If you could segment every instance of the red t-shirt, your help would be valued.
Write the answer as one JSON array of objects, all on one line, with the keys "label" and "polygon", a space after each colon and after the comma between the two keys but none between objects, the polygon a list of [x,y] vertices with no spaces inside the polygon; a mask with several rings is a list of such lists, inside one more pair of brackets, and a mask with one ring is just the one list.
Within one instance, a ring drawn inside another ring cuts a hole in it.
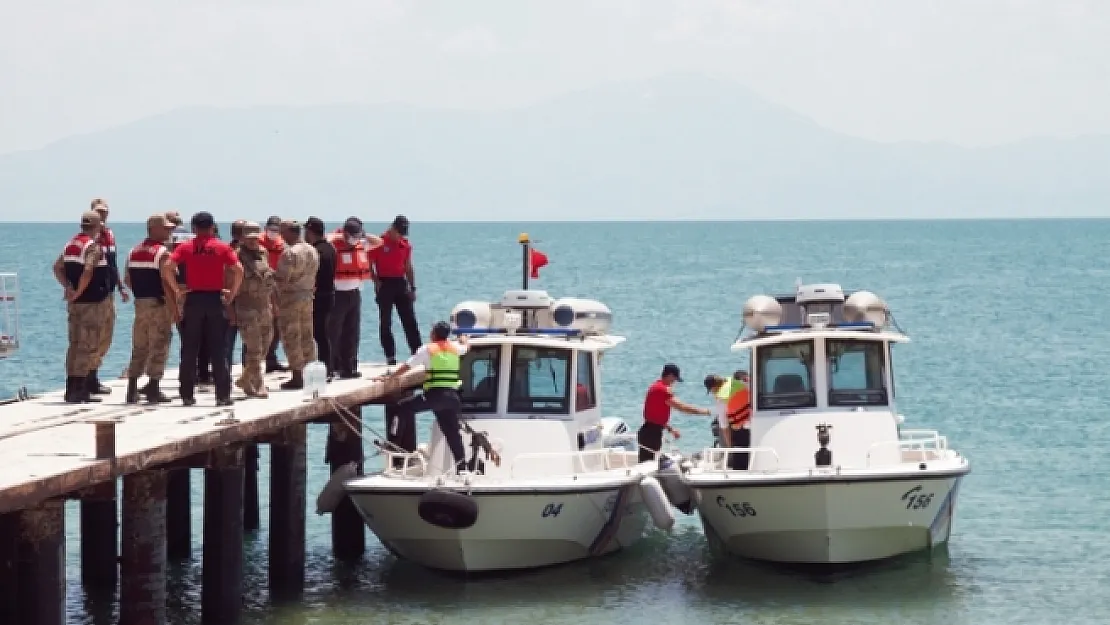
[{"label": "red t-shirt", "polygon": [[398,278],[405,277],[406,264],[411,257],[412,246],[405,237],[393,238],[386,233],[381,234],[384,244],[370,251],[370,258],[378,277],[385,278]]},{"label": "red t-shirt", "polygon": [[225,270],[238,262],[237,254],[228,244],[209,236],[198,237],[178,245],[171,255],[171,260],[176,264],[185,268],[185,286],[190,292],[220,292],[224,287]]},{"label": "red t-shirt", "polygon": [[671,408],[667,403],[668,399],[672,396],[673,392],[662,380],[658,380],[649,387],[644,403],[644,418],[645,422],[657,425],[664,426],[668,425],[670,417]]}]

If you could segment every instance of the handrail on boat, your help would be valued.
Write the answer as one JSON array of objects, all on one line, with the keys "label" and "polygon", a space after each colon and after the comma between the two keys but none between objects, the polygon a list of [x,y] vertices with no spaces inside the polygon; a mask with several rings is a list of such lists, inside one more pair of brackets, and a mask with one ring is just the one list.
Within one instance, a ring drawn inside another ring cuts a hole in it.
[{"label": "handrail on boat", "polygon": [[[420,477],[426,475],[428,466],[427,460],[420,452],[392,451],[383,449],[382,452],[385,457],[385,467],[382,473],[390,475],[399,475],[402,477]],[[421,470],[419,474],[410,475],[409,470],[412,466],[409,461],[412,457],[418,460],[415,467]],[[398,468],[394,466],[394,459],[403,460],[402,466]]]},{"label": "handrail on boat", "polygon": [[870,445],[867,454],[867,468],[872,468],[872,453],[878,449],[897,445],[901,459],[901,451],[936,452],[940,455],[948,450],[946,437],[941,435],[936,430],[905,430],[900,433],[900,439],[896,440],[880,441]]},{"label": "handrail on boat", "polygon": [[[609,456],[613,450],[609,448],[602,448],[600,449],[567,451],[553,452],[534,452],[517,454],[513,459],[510,465],[510,476],[515,478],[515,471],[517,467],[517,463],[522,460],[535,460],[552,459],[565,457],[569,457],[573,460],[577,460],[580,471],[574,471],[568,475],[587,472],[585,461],[585,457],[590,456],[598,456],[603,460]],[[552,476],[553,474],[548,473],[544,475]]]},{"label": "handrail on boat", "polygon": [[[751,459],[758,453],[763,453],[771,455],[775,461],[775,467],[768,471],[777,471],[779,468],[780,458],[775,449],[770,447],[732,447],[728,448],[714,447],[703,448],[702,455],[703,461],[709,464],[713,470],[742,471],[751,471]],[[749,469],[730,469],[726,466],[728,455],[732,453],[749,453]]]}]

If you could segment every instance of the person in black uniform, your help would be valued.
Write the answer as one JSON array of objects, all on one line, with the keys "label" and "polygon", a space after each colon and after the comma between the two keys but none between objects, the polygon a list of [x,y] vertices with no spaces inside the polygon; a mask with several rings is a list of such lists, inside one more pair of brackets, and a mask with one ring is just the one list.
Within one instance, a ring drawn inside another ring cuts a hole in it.
[{"label": "person in black uniform", "polygon": [[315,248],[319,257],[319,265],[316,276],[316,282],[313,300],[313,329],[314,339],[317,346],[317,359],[326,365],[328,382],[332,380],[335,374],[332,356],[332,348],[328,332],[329,321],[335,298],[335,275],[336,253],[334,246],[325,238],[325,223],[317,217],[311,217],[304,222],[305,241]]}]

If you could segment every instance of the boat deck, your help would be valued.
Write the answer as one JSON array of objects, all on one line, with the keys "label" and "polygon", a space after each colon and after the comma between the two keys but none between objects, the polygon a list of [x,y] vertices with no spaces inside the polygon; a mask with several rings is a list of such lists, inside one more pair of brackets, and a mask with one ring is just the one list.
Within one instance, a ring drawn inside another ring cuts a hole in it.
[{"label": "boat deck", "polygon": [[[167,370],[161,390],[174,400],[171,404],[124,403],[126,380],[101,380],[113,391],[99,403],[68,404],[63,401],[63,390],[53,391],[24,400],[10,400],[0,405],[0,513],[27,508],[47,499],[66,495],[137,471],[174,462],[233,443],[248,441],[280,431],[287,426],[328,417],[342,409],[389,401],[390,396],[416,386],[423,380],[424,372],[419,367],[387,385],[370,379],[387,371],[384,364],[360,364],[361,378],[332,381],[321,398],[308,400],[302,391],[275,391],[288,374],[277,373],[266,375],[270,396],[266,399],[247,398],[235,387],[233,391],[234,406],[216,408],[214,393],[198,388],[196,406],[184,407],[177,396],[177,370]],[[233,379],[238,376],[238,366],[233,368]]]}]

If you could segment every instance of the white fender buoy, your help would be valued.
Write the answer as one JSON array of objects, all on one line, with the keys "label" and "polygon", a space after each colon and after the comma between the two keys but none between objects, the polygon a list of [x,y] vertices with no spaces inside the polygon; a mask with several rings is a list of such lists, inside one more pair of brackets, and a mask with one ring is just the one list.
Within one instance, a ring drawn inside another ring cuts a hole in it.
[{"label": "white fender buoy", "polygon": [[675,523],[675,517],[668,503],[666,495],[659,482],[651,476],[645,476],[640,483],[641,497],[651,516],[656,527],[665,531],[670,531]]},{"label": "white fender buoy", "polygon": [[357,465],[352,462],[339,467],[331,476],[317,498],[316,503],[316,514],[321,515],[331,513],[336,509],[346,495],[343,483],[357,476]]},{"label": "white fender buoy", "polygon": [[694,507],[693,503],[694,497],[693,490],[681,480],[679,473],[675,470],[671,470],[666,472],[661,472],[657,474],[658,479],[667,498],[671,505],[677,508],[685,514],[689,515],[693,513]]}]

